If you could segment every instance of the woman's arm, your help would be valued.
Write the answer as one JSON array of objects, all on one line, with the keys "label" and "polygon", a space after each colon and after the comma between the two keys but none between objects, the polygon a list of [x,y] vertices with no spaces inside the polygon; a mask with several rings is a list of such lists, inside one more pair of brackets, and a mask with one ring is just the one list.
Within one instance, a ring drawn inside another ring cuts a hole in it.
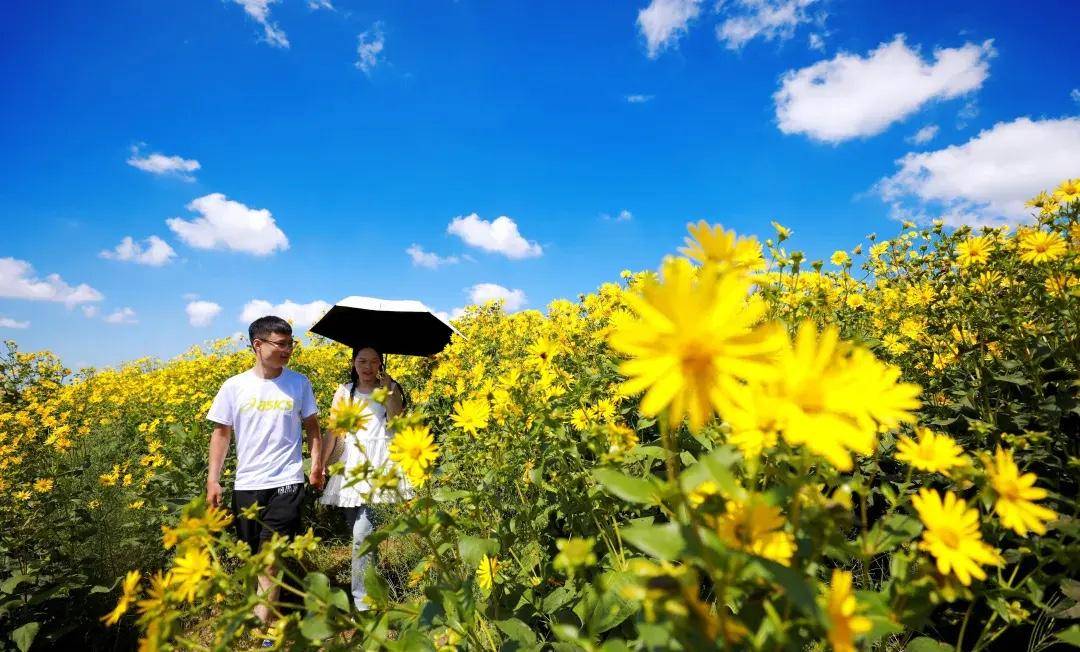
[{"label": "woman's arm", "polygon": [[[324,468],[328,465],[327,462],[335,447],[334,439],[337,435],[331,428],[327,428],[327,431],[322,433],[322,441],[321,452],[322,464]],[[334,395],[331,406],[331,414],[344,398],[343,386],[339,386]]]}]

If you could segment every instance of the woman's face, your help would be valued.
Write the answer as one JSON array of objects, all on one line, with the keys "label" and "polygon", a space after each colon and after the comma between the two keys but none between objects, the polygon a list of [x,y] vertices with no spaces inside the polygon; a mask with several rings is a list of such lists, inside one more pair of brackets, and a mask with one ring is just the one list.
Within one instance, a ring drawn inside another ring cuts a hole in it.
[{"label": "woman's face", "polygon": [[381,367],[378,353],[373,348],[363,348],[357,354],[354,360],[354,367],[358,375],[360,382],[364,384],[374,384]]}]

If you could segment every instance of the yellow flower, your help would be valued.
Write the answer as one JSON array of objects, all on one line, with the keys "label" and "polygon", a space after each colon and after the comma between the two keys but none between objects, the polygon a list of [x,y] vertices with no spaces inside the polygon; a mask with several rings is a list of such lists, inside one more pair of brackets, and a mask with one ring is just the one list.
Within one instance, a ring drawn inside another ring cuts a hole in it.
[{"label": "yellow flower", "polygon": [[156,611],[165,606],[167,589],[171,582],[171,573],[165,574],[159,570],[150,580],[149,586],[147,590],[146,597],[136,603],[140,614],[146,614],[152,611]]},{"label": "yellow flower", "polygon": [[596,542],[593,538],[573,538],[567,539],[559,539],[555,542],[559,551],[553,561],[553,567],[569,574],[578,568],[589,566],[596,563],[597,558],[593,550]]},{"label": "yellow flower", "polygon": [[1051,195],[1044,191],[1040,191],[1040,193],[1025,203],[1025,205],[1029,207],[1040,208],[1044,207],[1047,203],[1053,203],[1054,199]]},{"label": "yellow flower", "polygon": [[21,490],[13,493],[13,496],[18,500],[22,501],[26,501],[30,499],[32,495],[31,491],[27,490]]},{"label": "yellow flower", "polygon": [[427,425],[407,427],[395,435],[389,447],[390,457],[402,470],[417,488],[423,485],[438,454],[438,449]]},{"label": "yellow flower", "polygon": [[179,595],[188,602],[193,602],[196,595],[204,580],[212,575],[212,567],[210,558],[204,549],[195,547],[188,547],[186,551],[175,559],[174,567],[171,573],[171,584],[178,589]]},{"label": "yellow flower", "polygon": [[772,226],[776,232],[779,240],[781,242],[791,237],[792,233],[792,230],[782,225],[775,221],[771,221]]},{"label": "yellow flower", "polygon": [[956,260],[962,267],[966,267],[976,264],[980,264],[988,262],[990,253],[994,250],[993,241],[987,236],[977,236],[963,241],[956,246]]},{"label": "yellow flower", "polygon": [[455,410],[452,416],[452,420],[457,427],[474,435],[479,431],[487,427],[490,414],[489,404],[485,399],[477,397],[454,403]]},{"label": "yellow flower", "polygon": [[619,367],[628,378],[620,390],[630,396],[647,389],[639,408],[652,417],[668,407],[668,422],[673,428],[687,415],[692,430],[699,430],[719,406],[723,385],[734,380],[766,380],[776,375],[771,361],[783,342],[782,331],[776,325],[756,325],[766,310],[762,304],[746,302],[750,283],[737,271],[718,275],[705,271],[696,279],[696,271],[685,258],[667,258],[662,266],[663,282],[650,279],[642,282],[641,294],[626,293],[625,300],[637,315],[637,320],[624,313],[617,315],[610,343],[615,350],[631,357]]},{"label": "yellow flower", "polygon": [[785,521],[779,508],[769,504],[761,494],[752,494],[745,500],[732,500],[727,502],[725,513],[716,520],[716,528],[719,538],[732,549],[740,550],[772,560],[784,565],[789,565],[796,549],[794,535],[783,530]]},{"label": "yellow flower", "polygon": [[830,262],[837,267],[843,267],[850,263],[851,261],[849,254],[845,251],[841,250],[836,250],[830,258]]},{"label": "yellow flower", "polygon": [[477,583],[485,593],[490,592],[492,587],[496,580],[499,564],[498,560],[485,554],[479,562],[476,573]]},{"label": "yellow flower", "polygon": [[1011,529],[1021,536],[1026,536],[1030,531],[1040,535],[1047,533],[1045,523],[1056,518],[1055,512],[1033,502],[1045,498],[1047,494],[1047,490],[1034,486],[1038,477],[1033,473],[1021,474],[1011,452],[998,447],[995,453],[994,461],[988,465],[987,470],[992,487],[997,494],[995,509],[1003,526]]},{"label": "yellow flower", "polygon": [[1073,179],[1067,179],[1062,182],[1054,192],[1054,198],[1059,202],[1063,204],[1068,204],[1080,200],[1080,177]]},{"label": "yellow flower", "polygon": [[108,614],[100,619],[106,626],[111,626],[117,623],[123,614],[126,613],[133,598],[141,577],[140,572],[135,569],[127,573],[122,586],[122,593],[114,609]]},{"label": "yellow flower", "polygon": [[1067,243],[1057,232],[1053,231],[1032,230],[1021,236],[1019,241],[1020,257],[1023,262],[1035,264],[1040,264],[1057,260],[1067,253]]},{"label": "yellow flower", "polygon": [[713,480],[706,480],[700,484],[687,494],[687,500],[692,507],[697,507],[704,503],[708,498],[715,495],[719,495],[720,491],[720,487]]},{"label": "yellow flower", "polygon": [[331,432],[340,433],[353,433],[363,428],[372,415],[366,399],[354,400],[344,398],[331,407],[328,428]]},{"label": "yellow flower", "polygon": [[852,590],[852,576],[850,572],[834,568],[825,603],[825,612],[828,623],[828,639],[835,652],[855,652],[854,641],[856,636],[870,631],[872,624],[868,617],[855,615],[859,607]]},{"label": "yellow flower", "polygon": [[54,484],[54,480],[50,478],[39,478],[34,483],[32,488],[39,493],[46,493],[52,490]]},{"label": "yellow flower", "polygon": [[902,436],[897,445],[896,459],[923,471],[938,472],[948,475],[949,470],[954,467],[966,465],[967,461],[963,454],[963,449],[950,436],[943,434],[936,434],[928,428],[922,427],[917,429],[919,437],[918,444],[909,436]]},{"label": "yellow flower", "polygon": [[845,303],[849,308],[856,309],[864,307],[867,303],[863,294],[855,293],[851,293],[845,299]]},{"label": "yellow flower", "polygon": [[975,509],[968,509],[965,501],[948,491],[943,500],[936,490],[923,488],[911,501],[925,527],[919,547],[935,557],[937,570],[943,575],[954,574],[964,586],[970,585],[972,578],[981,580],[987,577],[981,565],[999,565],[1003,562],[996,550],[982,541],[979,525],[979,512]]},{"label": "yellow flower", "polygon": [[1052,295],[1061,298],[1068,296],[1074,287],[1080,285],[1080,279],[1074,276],[1064,273],[1057,273],[1047,277],[1044,282],[1044,286],[1047,292]]},{"label": "yellow flower", "polygon": [[733,231],[726,231],[719,225],[710,227],[706,221],[702,220],[695,224],[688,224],[687,228],[693,237],[687,237],[685,241],[687,246],[679,251],[683,254],[700,262],[712,264],[720,270],[759,271],[766,268],[760,245],[755,237],[740,237]]}]

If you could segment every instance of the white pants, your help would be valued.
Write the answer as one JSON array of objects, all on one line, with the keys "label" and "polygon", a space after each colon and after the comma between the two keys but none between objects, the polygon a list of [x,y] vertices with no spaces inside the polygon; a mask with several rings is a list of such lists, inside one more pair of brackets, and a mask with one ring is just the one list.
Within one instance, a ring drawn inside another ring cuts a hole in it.
[{"label": "white pants", "polygon": [[360,611],[366,611],[371,607],[365,602],[366,592],[364,580],[368,567],[375,562],[374,553],[369,553],[361,556],[357,554],[361,545],[374,530],[374,515],[371,506],[344,507],[346,522],[352,533],[351,590],[354,600],[355,608]]}]

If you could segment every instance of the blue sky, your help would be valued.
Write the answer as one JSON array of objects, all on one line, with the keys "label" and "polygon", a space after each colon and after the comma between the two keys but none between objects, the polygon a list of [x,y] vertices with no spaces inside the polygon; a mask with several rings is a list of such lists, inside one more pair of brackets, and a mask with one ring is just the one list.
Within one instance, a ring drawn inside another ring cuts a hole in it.
[{"label": "blue sky", "polygon": [[[872,232],[895,233],[898,217],[990,223],[1023,219],[1017,202],[1064,177],[1080,175],[1079,4],[1072,2],[865,3],[848,0],[643,0],[625,3],[321,0],[199,0],[152,2],[18,3],[8,10],[0,41],[0,222],[0,338],[16,340],[22,349],[51,349],[71,365],[106,365],[146,355],[170,357],[199,342],[246,329],[244,319],[269,307],[302,320],[321,305],[351,294],[418,299],[447,314],[488,296],[506,295],[514,307],[539,308],[617,279],[619,270],[652,268],[681,244],[687,222],[703,219],[765,238],[772,218],[794,229],[798,246],[821,259]],[[407,251],[438,255],[435,268],[417,263]]]}]

